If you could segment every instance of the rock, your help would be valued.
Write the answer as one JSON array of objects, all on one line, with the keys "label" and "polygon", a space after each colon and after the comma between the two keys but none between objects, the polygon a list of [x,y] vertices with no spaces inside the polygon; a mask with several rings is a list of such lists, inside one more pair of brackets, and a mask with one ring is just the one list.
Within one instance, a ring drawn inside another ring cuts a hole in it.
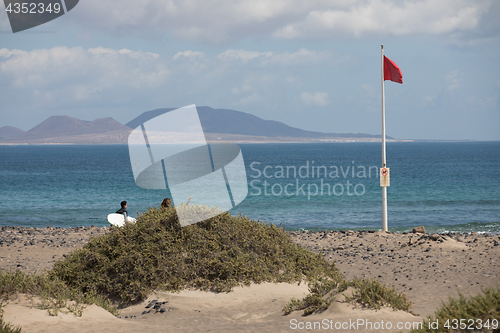
[{"label": "rock", "polygon": [[162,313],[166,312],[166,308],[161,308],[160,313]]},{"label": "rock", "polygon": [[425,233],[425,229],[424,226],[419,226],[413,229],[413,233]]},{"label": "rock", "polygon": [[439,234],[435,233],[433,235],[432,233],[429,237],[431,240],[436,241],[440,239],[441,238]]},{"label": "rock", "polygon": [[154,300],[150,302],[146,307],[146,308],[150,308],[156,304],[157,300]]}]

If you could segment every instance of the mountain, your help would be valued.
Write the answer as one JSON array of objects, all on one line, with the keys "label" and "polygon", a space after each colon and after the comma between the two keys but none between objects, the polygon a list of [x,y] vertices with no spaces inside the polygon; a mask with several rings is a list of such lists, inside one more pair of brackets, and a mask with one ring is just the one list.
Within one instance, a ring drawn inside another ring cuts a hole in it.
[{"label": "mountain", "polygon": [[67,116],[52,116],[26,132],[26,136],[33,138],[41,138],[58,137],[72,135],[92,134],[103,133],[114,131],[129,131],[129,128],[121,124],[110,117],[97,119],[93,121],[85,121],[75,118]]},{"label": "mountain", "polygon": [[0,128],[0,139],[2,139],[14,137],[22,134],[25,133],[24,131],[16,127],[9,126],[5,126]]},{"label": "mountain", "polygon": [[[278,121],[266,120],[244,112],[226,109],[215,109],[205,106],[197,107],[201,124],[208,142],[281,142],[295,142],[380,141],[380,135],[343,133],[327,133],[308,131],[292,127]],[[177,108],[162,108],[144,112],[124,126],[110,117],[87,121],[68,116],[52,116],[26,132],[16,128],[8,126],[0,128],[0,144],[127,144],[129,132],[152,118]]]},{"label": "mountain", "polygon": [[[380,135],[344,133],[327,133],[308,131],[292,127],[278,121],[269,120],[265,120],[253,115],[244,112],[226,109],[215,109],[205,106],[197,107],[202,128],[205,133],[230,134],[260,137],[276,138],[280,137],[309,139],[330,138],[334,137],[339,138],[380,138]],[[177,108],[162,108],[144,112],[125,125],[131,128],[136,128],[146,121]],[[387,136],[388,140],[392,138]]]},{"label": "mountain", "polygon": [[47,144],[54,143],[77,144],[92,144],[115,143],[126,143],[130,128],[123,125],[109,117],[97,119],[93,121],[86,121],[67,116],[52,116],[26,132],[19,130],[18,135],[4,136],[0,139],[1,143],[26,143]]}]

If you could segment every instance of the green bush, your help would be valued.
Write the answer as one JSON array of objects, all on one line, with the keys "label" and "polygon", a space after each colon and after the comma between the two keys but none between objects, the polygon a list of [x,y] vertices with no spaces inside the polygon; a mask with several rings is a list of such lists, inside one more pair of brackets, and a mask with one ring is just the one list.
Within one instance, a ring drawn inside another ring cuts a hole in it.
[{"label": "green bush", "polygon": [[405,294],[396,292],[394,288],[390,289],[386,285],[374,280],[356,279],[352,281],[347,281],[342,279],[336,280],[332,280],[320,278],[316,281],[311,282],[309,288],[310,294],[306,296],[303,300],[292,299],[283,309],[285,315],[297,310],[304,310],[304,315],[308,315],[314,313],[319,313],[327,309],[337,294],[343,292],[350,286],[354,287],[354,292],[352,296],[345,296],[347,301],[354,302],[377,310],[384,306],[389,306],[396,310],[401,310],[408,311],[411,305],[407,300]]},{"label": "green bush", "polygon": [[[49,310],[49,314],[56,315],[58,311],[68,311],[80,316],[86,304],[95,304],[100,306],[113,314],[118,314],[116,307],[112,305],[110,301],[99,295],[88,293],[84,294],[79,291],[69,287],[57,277],[50,276],[47,272],[40,274],[26,274],[21,271],[9,272],[4,272],[0,271],[0,297],[4,300],[10,299],[18,293],[23,293],[40,297],[41,301],[40,308]],[[67,301],[74,301],[69,303]]]},{"label": "green bush", "polygon": [[346,296],[346,300],[356,302],[363,305],[377,310],[384,306],[392,307],[394,311],[399,310],[408,311],[411,306],[411,302],[408,302],[405,294],[396,292],[394,288],[389,288],[384,284],[372,279],[355,279],[348,284],[355,288],[352,296]]},{"label": "green bush", "polygon": [[284,314],[287,315],[294,311],[300,310],[304,310],[304,315],[308,315],[314,313],[319,313],[327,309],[330,305],[335,295],[335,292],[340,283],[344,283],[344,279],[332,280],[320,277],[317,281],[311,281],[309,284],[309,290],[310,294],[306,295],[303,300],[299,300],[292,298],[291,300],[283,309]]},{"label": "green bush", "polygon": [[[191,287],[220,292],[229,292],[234,286],[265,282],[300,282],[304,280],[314,280],[321,276],[336,280],[341,279],[341,274],[335,266],[321,257],[293,243],[284,230],[271,225],[240,216],[236,217],[225,213],[195,224],[181,228],[174,209],[165,210],[151,208],[138,218],[136,224],[127,224],[123,227],[114,229],[108,234],[94,238],[81,249],[73,252],[64,260],[57,262],[50,274],[66,283],[70,287],[83,293],[102,295],[125,305],[141,301],[154,289],[173,291]],[[209,208],[201,206],[188,206],[183,209],[192,209],[198,214]]]}]

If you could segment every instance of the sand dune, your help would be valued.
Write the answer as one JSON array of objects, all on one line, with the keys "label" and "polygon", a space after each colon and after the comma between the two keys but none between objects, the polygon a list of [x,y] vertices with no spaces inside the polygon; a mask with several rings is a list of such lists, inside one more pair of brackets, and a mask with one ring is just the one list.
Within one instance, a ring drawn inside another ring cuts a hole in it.
[{"label": "sand dune", "polygon": [[[389,322],[396,328],[397,323],[410,325],[433,313],[450,296],[456,297],[460,291],[463,295],[475,295],[487,287],[498,287],[500,272],[500,235],[456,234],[450,235],[404,234],[377,232],[288,232],[294,241],[314,251],[321,253],[327,260],[335,260],[336,264],[349,280],[357,277],[374,278],[406,294],[413,305],[411,311],[419,316],[386,308],[376,311],[359,308],[345,302],[341,295],[325,312],[305,317],[298,311],[283,317],[282,308],[292,297],[301,298],[307,293],[307,285],[267,283],[236,288],[230,293],[215,293],[187,290],[177,293],[155,292],[142,303],[122,309],[119,318],[96,306],[88,306],[81,317],[76,317],[72,314],[60,314],[56,317],[49,316],[47,310],[36,309],[23,295],[3,306],[5,321],[22,327],[23,332],[250,332],[276,332],[317,331],[300,328],[308,325],[333,325],[332,331],[352,332],[390,332],[390,330],[376,328],[383,320],[385,325]],[[27,272],[33,272],[51,268],[54,262],[70,251],[83,246],[89,238],[107,233],[108,229],[95,227],[65,229],[4,228],[0,229],[0,269],[7,271],[18,269]],[[143,314],[151,300],[169,301],[163,305],[164,313],[153,311]],[[355,331],[351,323],[371,322],[372,328],[361,325]],[[350,329],[335,329],[336,325],[348,324]],[[394,328],[394,332],[407,330]]]},{"label": "sand dune", "polygon": [[[120,319],[94,305],[87,307],[81,317],[76,317],[72,314],[60,314],[56,317],[48,315],[47,311],[33,308],[33,303],[22,296],[16,301],[11,301],[4,309],[4,319],[12,324],[21,326],[24,332],[51,332],[56,333],[83,332],[191,332],[290,332],[309,325],[321,325],[335,328],[335,324],[344,325],[360,324],[359,328],[353,330],[345,329],[340,330],[345,332],[354,331],[361,332],[366,331],[367,322],[376,327],[383,321],[385,326],[389,322],[395,327],[399,322],[404,323],[421,322],[421,318],[405,312],[385,308],[378,311],[362,309],[345,302],[342,295],[323,313],[304,317],[301,312],[295,312],[287,316],[283,316],[282,309],[291,297],[302,298],[308,293],[307,285],[265,283],[246,287],[239,287],[230,293],[217,293],[185,290],[179,293],[155,292],[144,302],[121,310]],[[145,308],[151,300],[168,301],[165,305],[167,311],[163,313],[152,311],[143,315]],[[372,328],[370,332],[386,332],[389,330]],[[304,328],[299,331],[309,331]],[[391,331],[402,331],[396,329]]]}]

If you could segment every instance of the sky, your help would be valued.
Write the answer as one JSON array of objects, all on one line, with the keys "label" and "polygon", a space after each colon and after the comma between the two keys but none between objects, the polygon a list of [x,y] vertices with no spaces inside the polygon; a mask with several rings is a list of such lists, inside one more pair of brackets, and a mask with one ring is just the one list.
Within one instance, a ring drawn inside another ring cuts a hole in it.
[{"label": "sky", "polygon": [[500,1],[490,0],[239,0],[142,0],[82,0],[70,12],[48,23],[17,33],[12,33],[4,6],[0,7],[0,127],[8,125],[28,130],[52,115],[66,115],[85,120],[110,117],[124,124],[145,111],[165,107],[181,107],[192,104],[243,111],[268,120],[276,120],[301,129],[333,133],[381,134],[381,44],[386,55],[401,68],[404,84],[385,81],[386,119],[387,135],[400,139],[445,140],[500,140]]}]

